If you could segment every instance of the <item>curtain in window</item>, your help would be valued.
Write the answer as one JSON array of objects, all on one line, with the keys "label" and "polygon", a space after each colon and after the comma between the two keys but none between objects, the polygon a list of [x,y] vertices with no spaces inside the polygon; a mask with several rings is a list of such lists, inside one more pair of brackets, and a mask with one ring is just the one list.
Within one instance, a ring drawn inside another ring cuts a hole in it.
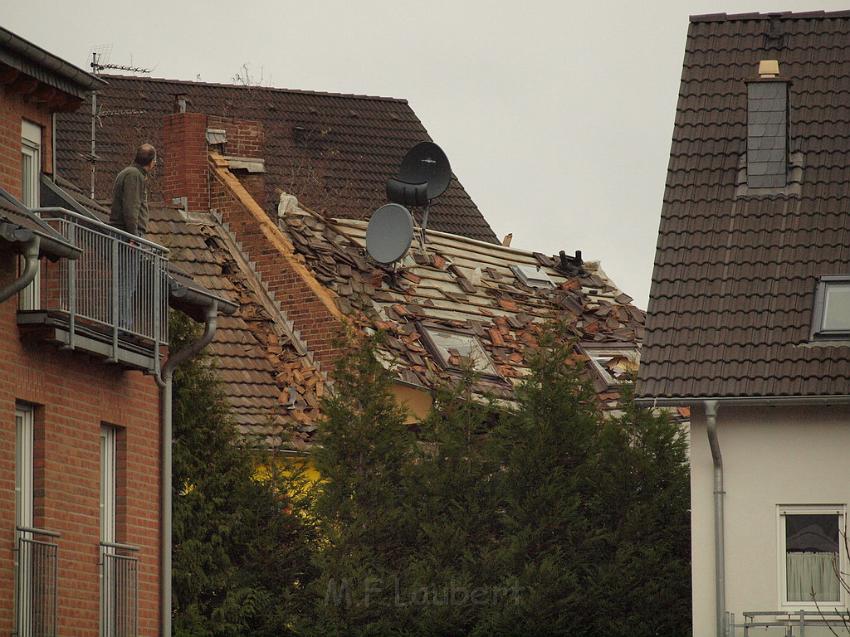
[{"label": "curtain in window", "polygon": [[838,554],[830,552],[787,552],[786,557],[786,578],[788,590],[787,595],[788,601],[812,601],[812,595],[814,591],[814,600],[818,602],[834,602],[840,600],[840,585],[837,573],[837,566]]}]

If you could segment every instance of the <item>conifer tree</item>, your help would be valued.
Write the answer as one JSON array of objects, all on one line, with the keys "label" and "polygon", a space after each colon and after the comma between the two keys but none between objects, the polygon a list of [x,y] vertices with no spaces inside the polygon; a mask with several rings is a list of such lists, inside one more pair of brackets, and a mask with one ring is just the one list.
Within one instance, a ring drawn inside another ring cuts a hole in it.
[{"label": "conifer tree", "polygon": [[416,442],[405,424],[406,412],[397,403],[391,391],[393,377],[376,358],[376,339],[366,339],[350,349],[338,362],[334,376],[334,393],[322,403],[324,418],[320,428],[320,445],[314,456],[322,481],[317,499],[316,513],[322,532],[323,546],[316,560],[322,574],[312,587],[314,608],[304,630],[306,634],[343,636],[404,634],[403,617],[395,600],[395,582],[405,571],[415,547],[417,524],[414,499],[409,491],[409,476]]},{"label": "conifer tree", "polygon": [[[199,357],[180,366],[174,375],[173,524],[173,556],[174,634],[180,637],[284,636],[291,633],[292,621],[304,612],[304,588],[312,577],[311,555],[313,532],[308,517],[301,513],[306,507],[295,480],[285,472],[274,472],[263,482],[254,478],[258,457],[240,445],[224,396],[209,361]],[[187,318],[174,314],[171,321],[172,351],[176,351],[198,336]]]}]

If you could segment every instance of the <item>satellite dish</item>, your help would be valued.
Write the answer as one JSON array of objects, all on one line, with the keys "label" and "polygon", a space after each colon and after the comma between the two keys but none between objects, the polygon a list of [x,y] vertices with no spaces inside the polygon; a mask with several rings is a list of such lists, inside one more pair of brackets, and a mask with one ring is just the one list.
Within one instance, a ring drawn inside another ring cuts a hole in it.
[{"label": "satellite dish", "polygon": [[440,147],[432,142],[421,142],[408,151],[402,161],[397,178],[390,179],[387,184],[387,194],[392,201],[408,205],[424,205],[444,193],[450,184],[452,175],[449,160]]},{"label": "satellite dish", "polygon": [[386,265],[402,259],[409,249],[414,235],[414,223],[411,214],[404,206],[394,203],[390,203],[381,207],[374,212],[368,224],[366,235],[366,247],[369,254],[376,262]]}]

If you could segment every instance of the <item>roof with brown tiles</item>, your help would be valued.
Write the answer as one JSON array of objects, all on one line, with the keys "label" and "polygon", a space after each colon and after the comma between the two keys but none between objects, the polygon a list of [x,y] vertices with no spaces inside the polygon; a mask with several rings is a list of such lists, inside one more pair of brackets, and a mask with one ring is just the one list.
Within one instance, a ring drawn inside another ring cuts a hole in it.
[{"label": "roof with brown tiles", "polygon": [[[647,330],[637,388],[638,397],[682,402],[705,397],[833,396],[850,394],[850,348],[845,344],[809,343],[816,282],[819,276],[850,273],[850,12],[831,13],[714,15],[693,17],[689,27],[648,311]],[[788,189],[765,196],[742,188],[747,137],[747,80],[755,79],[761,59],[778,59],[781,79],[789,81],[790,164]]]},{"label": "roof with brown tiles", "polygon": [[[315,276],[334,293],[341,312],[365,329],[384,330],[383,359],[404,383],[431,390],[457,376],[455,371],[446,369],[423,333],[423,329],[447,330],[476,337],[497,372],[491,378],[483,374],[478,383],[479,391],[510,402],[516,385],[528,371],[527,353],[536,343],[537,329],[545,322],[560,318],[569,324],[577,341],[590,348],[594,345],[623,345],[635,353],[643,334],[643,312],[631,304],[632,299],[618,290],[596,263],[579,264],[568,259],[562,267],[560,258],[494,245],[444,233],[428,231],[425,250],[417,242],[396,269],[381,267],[368,259],[365,248],[366,222],[354,220],[331,220],[303,211],[285,216],[281,227]],[[542,288],[530,287],[519,280],[510,266],[525,265],[547,274],[553,286]],[[600,384],[600,398],[612,408],[618,396],[617,390]],[[611,360],[610,374],[623,380],[630,371]]]},{"label": "roof with brown tiles", "polygon": [[[265,201],[259,202],[274,218],[280,190],[292,193],[309,208],[346,218],[367,219],[376,208],[385,202],[385,179],[396,174],[401,158],[415,143],[431,138],[406,101],[397,99],[133,77],[103,76],[110,84],[98,92],[97,154],[99,158],[96,189],[98,198],[110,198],[113,178],[129,161],[139,140],[148,140],[161,148],[162,117],[173,112],[176,94],[186,94],[190,111],[224,117],[260,121],[264,131]],[[448,190],[431,206],[430,221],[431,228],[495,243],[497,237],[458,180],[454,177]],[[88,183],[90,165],[82,157],[90,153],[91,117],[90,103],[86,103],[76,112],[58,117],[57,160],[60,171],[73,181]]]},{"label": "roof with brown tiles", "polygon": [[174,209],[154,208],[151,212],[148,238],[169,248],[171,264],[176,264],[206,289],[239,305],[236,314],[219,318],[217,331],[208,351],[221,381],[239,431],[246,439],[257,439],[266,445],[293,444],[297,447],[315,430],[316,409],[323,390],[323,380],[307,357],[300,355],[257,293],[250,271],[245,271],[225,230],[208,215],[189,217]]}]

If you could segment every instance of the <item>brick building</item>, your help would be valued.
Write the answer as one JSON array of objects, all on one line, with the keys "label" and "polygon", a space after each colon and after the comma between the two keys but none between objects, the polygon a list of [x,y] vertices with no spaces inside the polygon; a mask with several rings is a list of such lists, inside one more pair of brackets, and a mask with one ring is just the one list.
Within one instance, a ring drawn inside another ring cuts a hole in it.
[{"label": "brick building", "polygon": [[[162,479],[161,418],[161,386],[168,388],[167,337],[168,303],[199,318],[235,308],[169,266],[166,250],[157,244],[129,236],[106,225],[83,195],[60,188],[55,171],[55,113],[77,109],[87,93],[104,82],[0,27],[0,421],[0,499],[0,633],[22,637],[73,634],[81,637],[154,635],[160,633],[163,579],[161,542],[168,546],[160,511],[170,481]],[[125,304],[117,272],[130,264],[138,270],[138,283]],[[118,308],[127,304],[129,315],[118,318]]]}]

